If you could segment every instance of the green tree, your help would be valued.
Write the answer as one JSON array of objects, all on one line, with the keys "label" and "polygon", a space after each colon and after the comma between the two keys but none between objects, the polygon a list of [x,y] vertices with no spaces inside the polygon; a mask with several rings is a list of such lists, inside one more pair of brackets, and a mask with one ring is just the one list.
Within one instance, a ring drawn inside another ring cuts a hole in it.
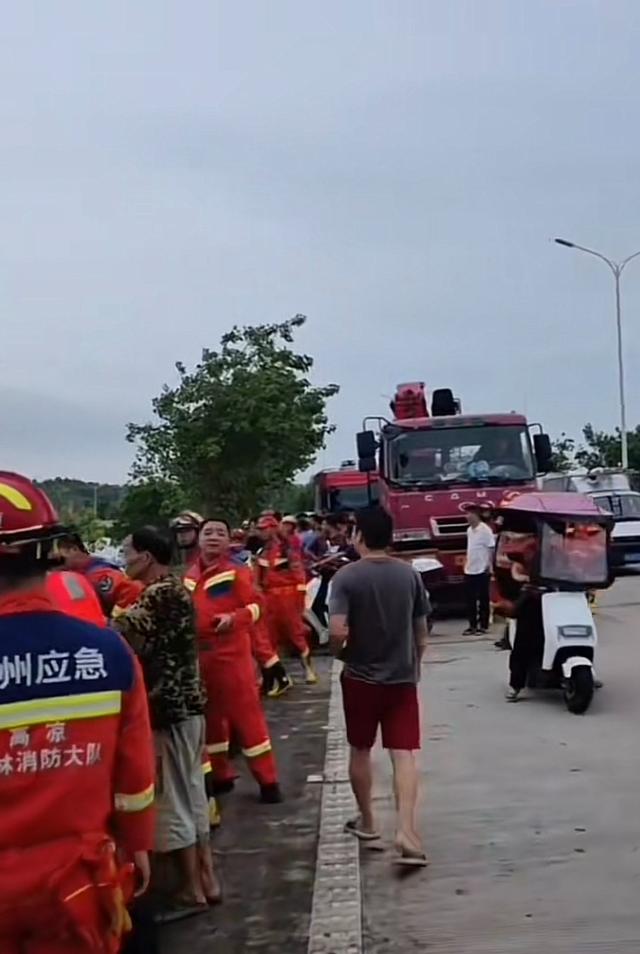
[{"label": "green tree", "polygon": [[574,464],[575,441],[563,432],[560,436],[552,442],[553,452],[551,471],[560,473],[564,473],[570,470]]},{"label": "green tree", "polygon": [[180,487],[174,482],[154,478],[129,485],[118,512],[113,534],[116,539],[121,540],[133,530],[149,524],[166,530],[171,519],[182,510],[187,508],[187,501]]},{"label": "green tree", "polygon": [[76,514],[72,525],[79,534],[85,544],[92,546],[99,540],[105,538],[110,538],[112,535],[112,525],[110,521],[105,521],[95,516],[92,510],[85,509]]},{"label": "green tree", "polygon": [[109,520],[114,518],[125,491],[123,486],[88,482],[72,478],[57,477],[52,479],[42,480],[39,484],[52,501],[58,510],[67,522],[75,522],[79,514],[85,511],[96,513],[102,519]]},{"label": "green tree", "polygon": [[166,386],[152,404],[156,422],[129,425],[128,440],[138,446],[132,474],[136,480],[160,479],[178,484],[192,508],[226,512],[234,519],[244,517],[272,501],[280,491],[290,483],[296,473],[310,464],[333,428],[327,419],[326,401],[339,390],[335,384],[316,388],[308,379],[314,363],[310,356],[297,353],[292,347],[295,333],[306,320],[302,314],[282,323],[232,329],[222,339],[219,351],[203,350],[202,359],[191,372],[178,362],[179,385],[173,389]]},{"label": "green tree", "polygon": [[[596,431],[593,425],[589,423],[583,429],[585,446],[578,449],[576,453],[576,461],[582,466],[587,468],[602,467],[619,467],[621,460],[621,433],[618,427],[612,435],[602,431]],[[628,433],[629,469],[633,471],[640,471],[640,425]]]},{"label": "green tree", "polygon": [[284,514],[296,514],[312,510],[314,503],[314,492],[313,481],[305,484],[291,483],[282,489],[280,493],[274,498],[274,508],[280,511]]}]

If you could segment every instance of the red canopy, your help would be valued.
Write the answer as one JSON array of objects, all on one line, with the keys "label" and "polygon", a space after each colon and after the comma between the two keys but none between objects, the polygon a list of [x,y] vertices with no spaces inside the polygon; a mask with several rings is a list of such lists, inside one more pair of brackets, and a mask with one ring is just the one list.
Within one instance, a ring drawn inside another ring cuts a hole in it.
[{"label": "red canopy", "polygon": [[559,517],[563,519],[594,519],[611,517],[611,515],[597,506],[591,497],[579,493],[565,492],[532,492],[522,494],[502,503],[498,509],[502,512],[523,512],[544,517]]}]

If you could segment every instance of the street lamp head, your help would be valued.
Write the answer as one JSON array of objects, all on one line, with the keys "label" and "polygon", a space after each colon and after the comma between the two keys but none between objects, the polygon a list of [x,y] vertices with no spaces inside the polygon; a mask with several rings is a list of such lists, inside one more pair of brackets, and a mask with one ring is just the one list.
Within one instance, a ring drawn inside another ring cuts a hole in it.
[{"label": "street lamp head", "polygon": [[554,241],[555,243],[566,247],[573,248],[575,247],[574,243],[571,242],[567,240],[560,238],[555,238]]}]

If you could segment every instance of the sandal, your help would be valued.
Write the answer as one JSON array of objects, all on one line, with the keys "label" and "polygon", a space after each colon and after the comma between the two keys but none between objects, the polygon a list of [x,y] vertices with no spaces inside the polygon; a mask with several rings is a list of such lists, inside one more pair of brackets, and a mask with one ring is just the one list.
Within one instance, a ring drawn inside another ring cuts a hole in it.
[{"label": "sandal", "polygon": [[361,841],[366,842],[378,841],[381,835],[377,832],[368,832],[362,829],[361,824],[361,818],[358,816],[345,822],[344,832],[352,835]]},{"label": "sandal", "polygon": [[426,854],[421,847],[416,844],[415,846],[402,839],[396,840],[396,848],[400,855],[393,861],[397,865],[405,867],[427,867],[429,863]]}]

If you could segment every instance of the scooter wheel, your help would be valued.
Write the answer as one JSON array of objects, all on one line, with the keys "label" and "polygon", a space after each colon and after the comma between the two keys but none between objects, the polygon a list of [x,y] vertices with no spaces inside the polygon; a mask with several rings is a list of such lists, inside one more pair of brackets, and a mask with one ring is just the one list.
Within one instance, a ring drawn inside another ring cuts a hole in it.
[{"label": "scooter wheel", "polygon": [[567,709],[574,714],[582,714],[586,712],[593,698],[594,690],[593,670],[588,666],[577,666],[572,671],[571,675],[564,685],[564,696]]}]

